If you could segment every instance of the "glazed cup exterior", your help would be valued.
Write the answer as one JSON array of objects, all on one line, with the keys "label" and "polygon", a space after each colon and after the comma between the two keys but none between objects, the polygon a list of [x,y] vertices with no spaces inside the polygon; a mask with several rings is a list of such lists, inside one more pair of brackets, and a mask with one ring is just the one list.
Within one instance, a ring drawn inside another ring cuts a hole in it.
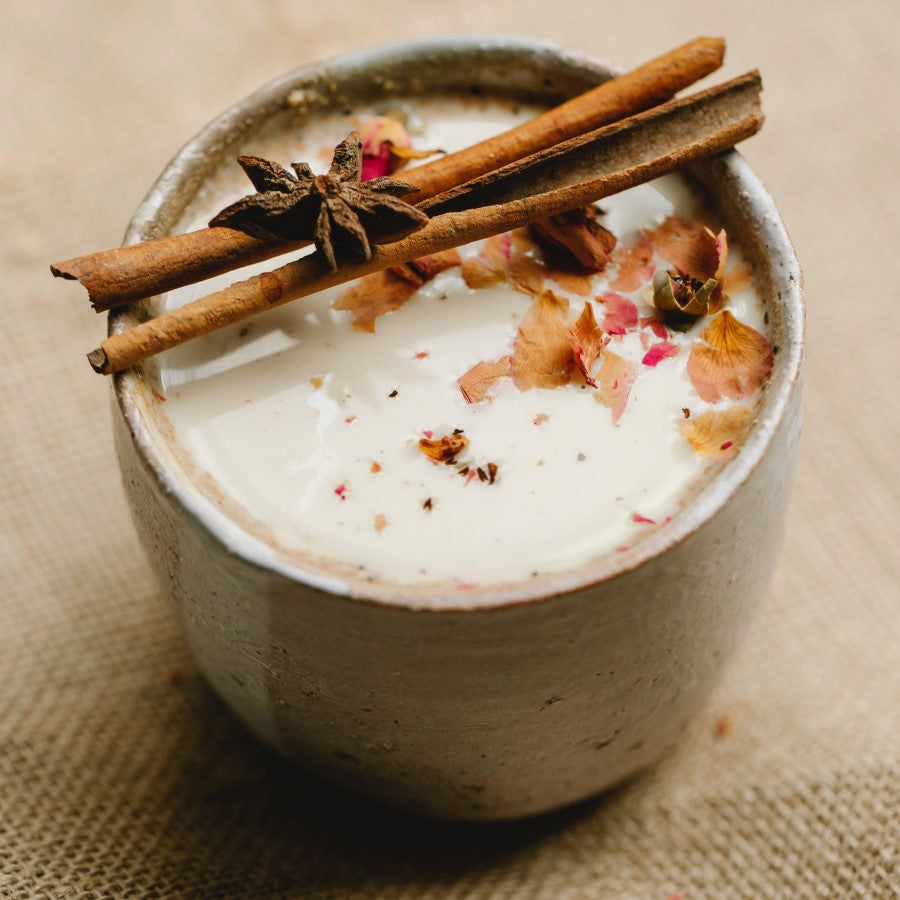
[{"label": "glazed cup exterior", "polygon": [[[799,268],[775,207],[743,160],[733,151],[696,168],[696,176],[718,195],[727,222],[739,232],[770,305],[779,353],[759,421],[740,455],[663,529],[622,558],[469,597],[465,606],[448,596],[417,595],[414,589],[371,588],[306,572],[253,545],[177,472],[146,410],[142,372],[130,371],[115,380],[114,432],[123,481],[140,537],[160,584],[172,600],[199,668],[213,688],[260,739],[290,758],[340,784],[418,813],[463,820],[508,819],[545,812],[606,790],[662,756],[703,703],[765,589],[779,551],[801,421],[803,319]],[[132,242],[168,233],[212,169],[272,117],[284,114],[286,97],[318,97],[322,109],[390,93],[460,90],[528,96],[550,103],[586,89],[611,75],[611,68],[541,42],[497,37],[457,37],[392,47],[299,70],[267,86],[218,117],[174,159],[137,212],[125,240]],[[130,313],[112,315],[111,331],[128,327]]]}]

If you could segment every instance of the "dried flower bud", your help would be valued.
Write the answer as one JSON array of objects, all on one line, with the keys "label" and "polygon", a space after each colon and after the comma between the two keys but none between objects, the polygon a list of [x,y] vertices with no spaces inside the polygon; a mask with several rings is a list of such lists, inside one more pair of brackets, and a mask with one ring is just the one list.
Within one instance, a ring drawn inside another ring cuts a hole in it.
[{"label": "dried flower bud", "polygon": [[378,116],[367,122],[360,132],[363,144],[362,173],[361,180],[366,181],[383,176],[390,175],[400,168],[410,159],[426,158],[442,151],[436,150],[420,151],[413,149],[411,139],[404,125],[399,119],[392,116]]},{"label": "dried flower bud", "polygon": [[663,312],[680,314],[685,316],[696,317],[706,316],[709,311],[710,302],[718,283],[716,279],[711,277],[703,281],[679,273],[675,270],[657,272],[653,280],[653,290],[652,305]]}]

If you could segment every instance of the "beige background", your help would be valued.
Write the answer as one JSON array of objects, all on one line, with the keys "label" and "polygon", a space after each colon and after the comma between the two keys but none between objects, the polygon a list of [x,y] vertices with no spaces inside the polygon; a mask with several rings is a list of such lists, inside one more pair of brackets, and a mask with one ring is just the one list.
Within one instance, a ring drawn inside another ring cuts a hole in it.
[{"label": "beige background", "polygon": [[[894,856],[900,839],[900,702],[898,338],[897,244],[900,128],[900,5],[889,0],[718,2],[422,2],[286,2],[52,2],[3,0],[0,63],[0,252],[5,297],[0,305],[0,599],[0,897],[475,897],[656,898],[871,897],[899,896]],[[390,40],[462,30],[536,34],[632,66],[701,32],[729,38],[728,76],[758,65],[764,73],[767,126],[744,150],[780,205],[805,271],[809,311],[807,421],[784,558],[752,632],[714,697],[675,753],[647,775],[602,799],[547,818],[512,826],[469,828],[424,824],[338,795],[291,769],[249,739],[197,676],[138,546],[121,491],[110,438],[107,384],[88,369],[83,356],[104,332],[76,286],[50,280],[48,262],[117,243],[143,192],[177,148],[216,112],[265,81],[299,64]],[[713,733],[724,714],[733,724],[727,737]]]}]

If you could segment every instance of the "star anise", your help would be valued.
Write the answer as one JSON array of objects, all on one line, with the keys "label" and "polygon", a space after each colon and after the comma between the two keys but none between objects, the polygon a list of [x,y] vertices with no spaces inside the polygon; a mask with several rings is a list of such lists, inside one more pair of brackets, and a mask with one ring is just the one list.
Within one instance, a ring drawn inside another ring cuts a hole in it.
[{"label": "star anise", "polygon": [[398,198],[416,190],[415,186],[387,177],[379,177],[364,183],[360,181],[362,144],[359,133],[353,132],[336,146],[328,174],[316,176],[306,163],[292,163],[293,174],[274,161],[252,156],[240,156],[238,161],[257,191],[222,210],[209,222],[210,226],[227,226],[266,240],[294,241],[312,240],[330,268],[335,271],[339,254],[370,259],[372,252],[370,244],[397,240],[421,228],[428,220],[427,214]]}]

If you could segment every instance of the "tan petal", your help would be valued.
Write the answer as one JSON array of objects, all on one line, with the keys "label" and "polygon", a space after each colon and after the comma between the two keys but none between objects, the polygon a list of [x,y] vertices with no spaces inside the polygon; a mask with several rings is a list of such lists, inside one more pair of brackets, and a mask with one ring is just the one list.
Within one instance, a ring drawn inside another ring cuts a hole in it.
[{"label": "tan petal", "polygon": [[597,403],[607,406],[612,412],[612,419],[614,425],[618,422],[624,412],[627,405],[631,387],[639,372],[639,365],[608,350],[603,354],[602,362],[597,378],[600,388],[592,394]]},{"label": "tan petal", "polygon": [[753,268],[748,262],[739,262],[729,271],[725,275],[725,292],[729,297],[747,288],[752,284],[753,276]]},{"label": "tan petal", "polygon": [[575,363],[589,385],[596,387],[596,383],[592,377],[590,371],[593,364],[599,356],[606,342],[602,331],[597,324],[591,303],[585,300],[583,311],[580,316],[567,330],[565,335],[571,347]]},{"label": "tan petal", "polygon": [[374,517],[374,525],[375,531],[379,533],[384,530],[388,523],[387,517],[383,514],[376,514]]},{"label": "tan petal", "polygon": [[470,443],[463,433],[455,433],[450,435],[445,435],[438,439],[423,438],[419,440],[418,445],[421,452],[431,459],[437,462],[452,462],[455,458]]},{"label": "tan petal", "polygon": [[772,346],[762,334],[738,320],[726,309],[715,317],[700,335],[700,339],[693,345],[687,368],[690,379],[701,398],[709,402],[716,402],[723,397],[734,400],[749,397],[768,379],[772,369],[774,358]]},{"label": "tan petal", "polygon": [[636,290],[651,280],[655,272],[655,265],[652,246],[649,238],[643,237],[629,249],[618,248],[612,260],[617,264],[616,275],[609,284],[610,288],[615,291],[631,292]]},{"label": "tan petal", "polygon": [[511,240],[511,248],[514,253],[525,254],[536,249],[536,246],[530,235],[529,228],[527,227],[518,228],[509,233]]},{"label": "tan petal", "polygon": [[391,267],[390,271],[402,278],[414,284],[418,287],[429,281],[442,271],[461,264],[462,260],[457,249],[453,248],[416,258],[398,266]]},{"label": "tan petal", "polygon": [[512,286],[517,290],[533,296],[539,296],[543,290],[544,280],[544,271],[540,264],[532,257],[514,253],[511,257],[509,263],[509,279]]},{"label": "tan petal", "polygon": [[351,311],[354,317],[352,326],[355,330],[373,333],[375,329],[375,318],[398,309],[414,295],[417,289],[417,284],[404,279],[389,271],[381,271],[361,278],[333,302],[333,309]]},{"label": "tan petal", "polygon": [[530,306],[519,327],[515,340],[510,369],[511,377],[519,390],[524,391],[534,388],[553,389],[569,383],[574,363],[572,349],[566,336],[569,302],[548,290],[543,292]]},{"label": "tan petal", "polygon": [[458,379],[458,383],[463,396],[468,403],[478,403],[485,399],[489,391],[500,379],[509,375],[511,358],[509,356],[505,356],[493,363],[481,361],[471,368]]},{"label": "tan petal", "polygon": [[507,233],[490,237],[478,255],[465,260],[462,266],[462,276],[467,286],[474,289],[482,288],[498,284],[506,281],[508,276],[508,266],[511,248],[511,236]]},{"label": "tan petal", "polygon": [[749,430],[753,413],[751,408],[746,406],[736,406],[722,411],[712,410],[691,418],[678,421],[678,428],[699,455],[712,459],[728,459],[734,456],[744,441]]},{"label": "tan petal", "polygon": [[[711,295],[707,312],[709,316],[716,314],[722,307],[727,299],[727,294],[725,288],[725,272],[728,256],[728,242],[725,230],[721,229],[716,235],[716,245],[718,256],[718,264],[714,276],[716,283]],[[711,231],[707,227],[706,231]]]},{"label": "tan petal", "polygon": [[552,267],[545,267],[546,275],[557,283],[559,287],[568,292],[579,296],[588,297],[593,293],[593,280],[591,274],[581,274]]},{"label": "tan petal", "polygon": [[724,263],[723,256],[727,257],[727,243],[724,230],[717,235],[708,228],[698,223],[688,223],[676,216],[670,216],[661,225],[647,233],[656,252],[673,265],[681,272],[701,281],[714,277]]}]

